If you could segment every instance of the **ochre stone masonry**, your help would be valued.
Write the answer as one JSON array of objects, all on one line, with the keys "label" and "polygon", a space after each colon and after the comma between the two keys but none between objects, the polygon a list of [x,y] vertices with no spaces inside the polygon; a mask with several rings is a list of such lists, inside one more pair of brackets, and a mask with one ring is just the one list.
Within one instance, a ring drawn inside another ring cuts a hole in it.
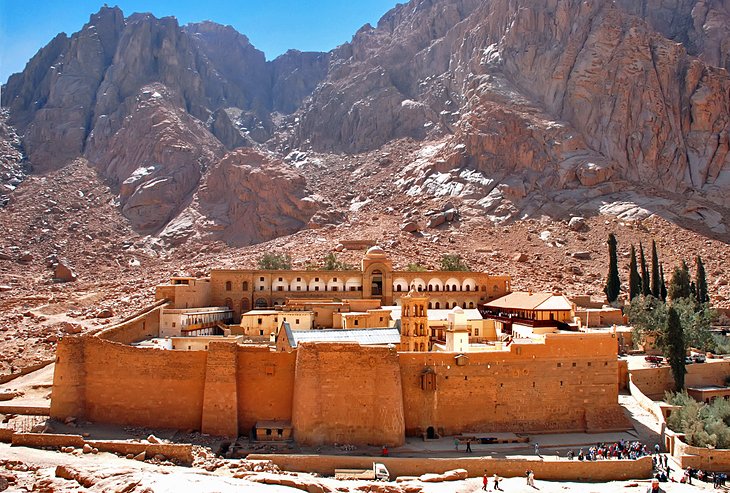
[{"label": "ochre stone masonry", "polygon": [[242,314],[252,309],[284,305],[287,299],[314,300],[358,300],[376,300],[378,305],[399,304],[402,297],[413,287],[417,293],[428,294],[429,308],[476,308],[477,304],[490,301],[510,293],[510,276],[475,272],[434,271],[426,272],[394,271],[391,261],[380,247],[371,247],[362,260],[360,269],[346,271],[274,270],[211,270],[210,279],[174,278],[167,284],[157,285],[156,296],[157,300],[169,300],[172,308],[186,308],[198,306],[227,306],[233,310],[234,322],[238,323]]},{"label": "ochre stone masonry", "polygon": [[93,336],[64,337],[58,348],[50,415],[57,418],[73,416],[93,421],[140,426],[198,429],[206,433],[225,435],[248,434],[258,421],[280,420],[292,422],[294,438],[303,444],[337,443],[400,445],[405,437],[431,433],[446,434],[482,431],[598,431],[625,428],[629,425],[618,404],[618,372],[616,338],[611,334],[548,334],[544,343],[513,343],[507,350],[468,354],[457,359],[457,353],[400,353],[391,348],[329,343],[303,344],[293,353],[271,352],[267,347],[243,346],[230,342],[212,343],[208,351],[171,351],[134,347]]}]

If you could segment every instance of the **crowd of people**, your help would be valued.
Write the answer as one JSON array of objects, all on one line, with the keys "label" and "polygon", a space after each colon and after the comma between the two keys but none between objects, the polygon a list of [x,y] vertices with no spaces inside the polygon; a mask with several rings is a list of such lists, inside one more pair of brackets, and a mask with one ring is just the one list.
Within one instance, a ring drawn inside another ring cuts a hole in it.
[{"label": "crowd of people", "polygon": [[586,451],[579,449],[577,456],[573,450],[569,450],[566,457],[570,460],[576,459],[580,461],[587,460],[591,461],[609,459],[637,459],[641,457],[650,455],[650,452],[646,445],[638,441],[629,442],[623,439],[612,444],[598,443],[594,446],[592,446]]}]

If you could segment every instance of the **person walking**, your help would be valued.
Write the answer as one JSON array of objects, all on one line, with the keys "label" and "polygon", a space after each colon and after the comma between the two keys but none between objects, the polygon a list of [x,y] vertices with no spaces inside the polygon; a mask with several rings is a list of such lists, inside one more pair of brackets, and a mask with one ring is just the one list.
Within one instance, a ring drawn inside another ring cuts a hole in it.
[{"label": "person walking", "polygon": [[466,452],[471,453],[472,453],[471,444],[471,439],[467,439],[466,448]]},{"label": "person walking", "polygon": [[454,439],[454,446],[456,451],[460,450],[459,449],[459,440],[456,436]]},{"label": "person walking", "polygon": [[499,476],[495,473],[493,477],[494,483],[494,490],[497,491],[502,491],[502,490],[499,485],[500,481],[500,480]]},{"label": "person walking", "polygon": [[535,484],[534,483],[534,472],[531,470],[528,471],[527,484],[530,486],[534,488],[536,488]]},{"label": "person walking", "polygon": [[535,455],[540,456],[539,443],[536,442],[534,445]]},{"label": "person walking", "polygon": [[483,477],[483,486],[482,490],[485,491],[487,491],[488,479],[487,471],[485,469]]}]

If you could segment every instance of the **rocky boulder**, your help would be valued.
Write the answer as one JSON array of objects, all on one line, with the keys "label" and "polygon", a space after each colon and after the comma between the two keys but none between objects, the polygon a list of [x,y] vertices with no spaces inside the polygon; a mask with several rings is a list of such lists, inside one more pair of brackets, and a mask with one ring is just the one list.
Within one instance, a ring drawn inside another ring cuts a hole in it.
[{"label": "rocky boulder", "polygon": [[54,279],[60,282],[72,282],[77,280],[77,276],[66,260],[61,260],[55,265],[53,277]]},{"label": "rocky boulder", "polygon": [[203,182],[197,195],[197,209],[202,216],[198,223],[205,238],[222,240],[232,245],[249,245],[292,233],[304,228],[320,207],[320,199],[308,192],[305,179],[295,171],[285,166],[282,162],[251,149],[242,148],[230,153],[211,169]]}]

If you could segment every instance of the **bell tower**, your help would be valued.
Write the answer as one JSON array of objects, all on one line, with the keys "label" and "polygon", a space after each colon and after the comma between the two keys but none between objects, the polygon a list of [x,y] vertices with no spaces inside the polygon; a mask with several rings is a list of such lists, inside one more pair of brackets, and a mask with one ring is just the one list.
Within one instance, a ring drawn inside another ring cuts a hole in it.
[{"label": "bell tower", "polygon": [[431,350],[429,346],[430,330],[428,324],[428,297],[417,292],[411,286],[411,290],[405,295],[401,297],[401,351],[422,352]]}]

